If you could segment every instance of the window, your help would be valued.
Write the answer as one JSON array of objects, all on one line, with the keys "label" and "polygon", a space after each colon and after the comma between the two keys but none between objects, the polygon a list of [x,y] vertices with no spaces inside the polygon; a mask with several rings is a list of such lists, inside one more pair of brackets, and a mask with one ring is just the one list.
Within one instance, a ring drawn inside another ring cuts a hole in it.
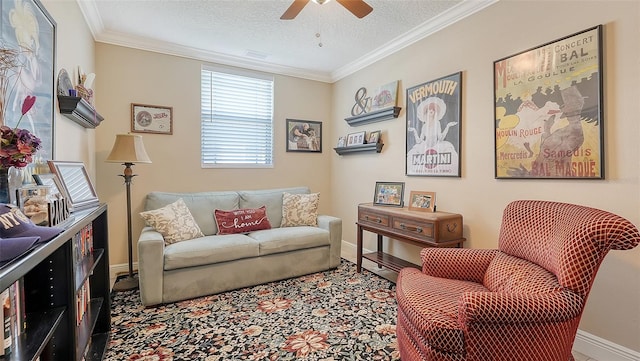
[{"label": "window", "polygon": [[273,166],[273,77],[260,74],[245,72],[234,72],[213,68],[203,68],[201,72],[201,161],[203,169],[217,167],[223,168],[242,167],[256,168]]}]

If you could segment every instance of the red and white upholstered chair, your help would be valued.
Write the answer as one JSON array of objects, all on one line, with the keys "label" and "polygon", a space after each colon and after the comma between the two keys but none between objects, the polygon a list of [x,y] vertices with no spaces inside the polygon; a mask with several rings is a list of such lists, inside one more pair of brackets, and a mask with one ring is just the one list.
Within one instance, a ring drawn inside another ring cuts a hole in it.
[{"label": "red and white upholstered chair", "polygon": [[409,267],[399,273],[396,288],[398,307],[397,336],[400,354],[403,361],[425,360],[526,361],[544,360],[549,361],[573,360],[571,350],[586,301],[600,264],[609,250],[625,250],[635,248],[640,243],[640,234],[637,228],[626,219],[608,212],[583,206],[547,201],[522,200],[510,203],[504,211],[498,242],[498,249],[489,250],[452,248],[426,248],[421,251],[422,271]]}]

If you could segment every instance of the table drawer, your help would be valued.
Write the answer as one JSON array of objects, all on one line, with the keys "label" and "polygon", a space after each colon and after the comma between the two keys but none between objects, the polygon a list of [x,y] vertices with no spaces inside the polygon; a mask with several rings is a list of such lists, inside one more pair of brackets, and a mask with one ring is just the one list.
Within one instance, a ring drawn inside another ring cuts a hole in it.
[{"label": "table drawer", "polygon": [[430,222],[412,220],[398,217],[394,217],[393,222],[392,228],[395,230],[411,236],[417,237],[433,242],[434,240],[434,224]]},{"label": "table drawer", "polygon": [[390,223],[389,215],[384,215],[377,213],[360,210],[358,214],[358,218],[359,222],[369,223],[381,226],[388,227]]}]

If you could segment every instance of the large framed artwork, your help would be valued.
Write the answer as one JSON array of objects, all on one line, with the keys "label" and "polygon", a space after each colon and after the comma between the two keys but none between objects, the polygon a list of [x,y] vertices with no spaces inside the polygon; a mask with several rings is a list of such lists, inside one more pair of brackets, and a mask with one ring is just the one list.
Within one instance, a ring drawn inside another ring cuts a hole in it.
[{"label": "large framed artwork", "polygon": [[[55,33],[56,23],[38,0],[0,1],[0,26],[0,125],[15,127],[20,119],[19,128],[28,130],[41,139],[41,147],[34,160],[43,162],[53,158],[54,146],[53,142],[55,46]],[[23,100],[28,96],[36,96],[34,105],[21,120]]]},{"label": "large framed artwork", "polygon": [[415,86],[407,89],[406,126],[406,175],[413,176],[441,176],[460,177],[460,146],[461,124],[461,91],[462,73],[458,72],[438,79]]},{"label": "large framed artwork", "polygon": [[602,26],[600,25],[496,61],[494,63],[495,132],[495,178],[599,179],[604,179],[604,157],[602,93]]}]

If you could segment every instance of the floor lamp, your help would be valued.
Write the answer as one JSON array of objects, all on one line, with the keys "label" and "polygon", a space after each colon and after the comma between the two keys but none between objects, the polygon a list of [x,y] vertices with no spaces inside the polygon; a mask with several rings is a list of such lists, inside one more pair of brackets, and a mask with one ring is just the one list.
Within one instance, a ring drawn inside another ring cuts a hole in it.
[{"label": "floor lamp", "polygon": [[132,178],[136,176],[131,167],[136,163],[152,163],[146,152],[142,139],[142,136],[129,134],[117,134],[115,142],[110,154],[107,158],[105,162],[121,163],[125,166],[124,173],[118,176],[123,177],[126,188],[127,216],[128,246],[128,275],[124,278],[117,280],[113,287],[113,291],[122,291],[134,289],[138,287],[138,279],[133,273],[132,235],[131,208],[131,197],[130,188]]}]

